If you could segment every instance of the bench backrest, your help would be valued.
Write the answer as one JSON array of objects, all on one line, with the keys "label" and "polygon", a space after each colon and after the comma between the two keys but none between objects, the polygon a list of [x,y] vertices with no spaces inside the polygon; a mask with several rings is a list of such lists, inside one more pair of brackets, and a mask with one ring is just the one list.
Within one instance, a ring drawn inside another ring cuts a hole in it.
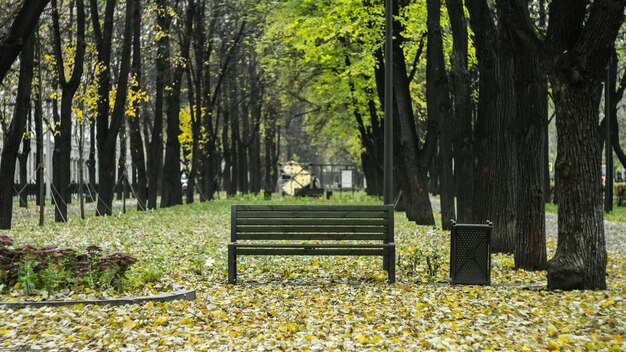
[{"label": "bench backrest", "polygon": [[345,206],[309,205],[305,206],[297,205],[233,205],[231,209],[231,241],[244,240],[379,240],[386,242],[394,242],[394,214],[392,205],[384,206]]}]

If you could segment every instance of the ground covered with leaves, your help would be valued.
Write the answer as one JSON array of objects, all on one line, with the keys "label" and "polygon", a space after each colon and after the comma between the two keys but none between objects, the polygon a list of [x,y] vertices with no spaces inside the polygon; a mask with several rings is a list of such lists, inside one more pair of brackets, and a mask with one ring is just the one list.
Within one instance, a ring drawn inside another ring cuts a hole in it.
[{"label": "ground covered with leaves", "polygon": [[[243,257],[239,259],[239,285],[227,285],[226,261],[230,224],[229,201],[217,201],[210,203],[187,205],[147,213],[135,212],[108,218],[89,218],[85,221],[75,220],[66,225],[47,223],[44,228],[37,227],[35,217],[20,217],[9,234],[16,242],[40,246],[52,244],[81,249],[96,244],[108,252],[129,252],[139,260],[130,270],[126,294],[143,295],[169,291],[175,284],[199,290],[197,300],[115,307],[76,306],[53,308],[0,309],[0,350],[65,348],[92,350],[108,349],[123,350],[251,350],[278,349],[323,350],[439,349],[452,350],[500,349],[533,350],[582,349],[626,350],[626,263],[620,253],[609,251],[608,278],[609,290],[601,292],[551,292],[540,289],[546,285],[545,272],[533,273],[513,270],[513,256],[493,255],[492,286],[448,286],[449,233],[409,224],[400,213],[396,217],[396,243],[398,247],[398,284],[388,285],[381,258],[341,257]],[[60,293],[54,297],[60,299],[116,296],[115,292],[95,293],[88,290]],[[41,294],[26,298],[14,290],[0,295],[0,300],[42,299]],[[549,242],[551,254],[556,244]],[[257,200],[238,200],[247,203]]]}]

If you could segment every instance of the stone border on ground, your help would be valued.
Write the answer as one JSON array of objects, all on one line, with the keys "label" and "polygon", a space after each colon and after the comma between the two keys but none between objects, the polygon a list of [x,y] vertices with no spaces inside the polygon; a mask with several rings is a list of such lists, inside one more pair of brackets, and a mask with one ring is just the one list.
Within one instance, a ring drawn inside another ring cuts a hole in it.
[{"label": "stone border on ground", "polygon": [[13,308],[18,308],[33,307],[37,308],[42,307],[49,307],[72,306],[81,304],[86,305],[98,305],[102,306],[106,305],[113,306],[117,306],[135,304],[140,304],[148,302],[168,302],[178,300],[187,300],[191,301],[196,299],[196,289],[187,290],[183,288],[181,288],[174,291],[150,296],[124,297],[108,299],[65,300],[38,301],[0,302],[0,307]]}]

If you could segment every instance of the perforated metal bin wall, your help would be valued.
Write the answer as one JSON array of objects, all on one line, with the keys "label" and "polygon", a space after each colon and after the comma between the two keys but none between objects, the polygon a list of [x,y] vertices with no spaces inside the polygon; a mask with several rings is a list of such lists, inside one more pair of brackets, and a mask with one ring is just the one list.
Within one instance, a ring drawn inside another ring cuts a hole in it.
[{"label": "perforated metal bin wall", "polygon": [[492,229],[492,225],[489,221],[485,224],[457,224],[453,222],[451,234],[450,271],[451,284],[466,284],[491,285],[491,272],[490,241]]}]

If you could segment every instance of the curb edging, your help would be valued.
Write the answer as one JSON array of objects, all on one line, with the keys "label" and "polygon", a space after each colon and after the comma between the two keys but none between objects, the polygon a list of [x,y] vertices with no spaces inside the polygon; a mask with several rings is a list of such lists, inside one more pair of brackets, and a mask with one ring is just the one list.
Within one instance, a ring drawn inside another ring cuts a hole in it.
[{"label": "curb edging", "polygon": [[28,302],[29,301],[9,302],[0,302],[0,307],[4,307],[12,309],[16,309],[28,307],[33,307],[37,308],[42,307],[51,307],[72,306],[81,304],[86,305],[110,306],[133,305],[149,302],[168,302],[178,300],[186,300],[190,301],[196,299],[196,290],[194,289],[189,290],[181,289],[175,291],[149,296],[125,297],[108,299],[66,300],[38,301]]}]

